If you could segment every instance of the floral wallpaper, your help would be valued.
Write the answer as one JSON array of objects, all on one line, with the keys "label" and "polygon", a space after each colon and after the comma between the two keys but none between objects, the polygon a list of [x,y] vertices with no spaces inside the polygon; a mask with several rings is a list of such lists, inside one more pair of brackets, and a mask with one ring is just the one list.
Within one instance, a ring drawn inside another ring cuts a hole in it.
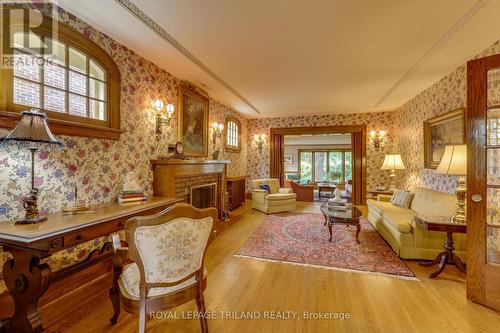
[{"label": "floral wallpaper", "polygon": [[[367,188],[372,189],[379,185],[383,185],[387,186],[390,182],[389,176],[390,172],[380,170],[384,160],[384,156],[392,151],[393,143],[397,136],[396,128],[394,125],[394,113],[390,112],[375,113],[339,114],[328,115],[268,118],[249,119],[248,124],[248,139],[249,141],[247,159],[247,167],[250,173],[250,179],[269,178],[269,157],[270,151],[269,142],[270,128],[297,127],[309,127],[324,126],[347,125],[367,125],[367,133],[373,130],[379,131],[383,130],[387,132],[385,142],[377,151],[369,141],[367,147]],[[255,134],[266,134],[266,141],[260,152],[253,139]],[[248,191],[250,189],[249,184],[247,184]]]},{"label": "floral wallpaper", "polygon": [[[79,198],[85,199],[89,205],[112,201],[121,189],[123,178],[128,172],[133,172],[148,196],[152,194],[152,173],[149,161],[167,154],[168,145],[177,141],[176,112],[171,127],[164,127],[161,136],[155,133],[155,113],[151,102],[157,99],[176,105],[178,88],[182,81],[65,11],[58,8],[59,19],[98,44],[111,55],[119,68],[121,75],[121,127],[123,132],[119,141],[76,137],[60,137],[65,146],[63,150],[51,151],[39,150],[36,155],[36,164],[35,185],[40,188],[39,205],[43,214],[59,211],[63,205],[72,201],[74,196],[74,186],[78,185]],[[28,150],[15,147],[8,147],[0,149],[0,221],[14,220],[23,216],[22,203],[30,185],[30,156]],[[242,151],[238,154],[224,152],[223,147],[219,159],[226,159],[232,162],[228,167],[228,175],[246,174],[246,128],[247,122],[238,112],[210,98],[209,105],[210,124],[216,121],[225,123],[226,116],[235,116],[241,121],[243,133]],[[101,238],[74,248],[56,254],[46,259],[53,270],[57,270],[84,258],[93,249],[101,246],[105,240]],[[8,255],[0,250],[0,268]],[[209,149],[209,158],[214,148],[210,138]],[[9,130],[0,129],[0,136],[5,136]],[[6,287],[0,282],[0,294]],[[222,145],[219,139],[216,145]]]},{"label": "floral wallpaper", "polygon": [[[413,98],[395,111],[397,115],[395,118],[396,126],[399,130],[395,145],[396,151],[400,152],[407,169],[397,174],[398,181],[406,188],[410,188],[414,186],[422,186],[449,193],[453,193],[458,183],[458,177],[436,174],[434,170],[424,168],[424,161],[423,146],[424,142],[423,133],[423,121],[429,119],[467,105],[467,94],[466,87],[467,83],[466,70],[465,64]],[[491,72],[491,78],[488,95],[488,101],[490,105],[497,104],[500,99],[500,71]],[[476,56],[478,58],[494,54],[500,53],[500,41],[498,41]]]}]

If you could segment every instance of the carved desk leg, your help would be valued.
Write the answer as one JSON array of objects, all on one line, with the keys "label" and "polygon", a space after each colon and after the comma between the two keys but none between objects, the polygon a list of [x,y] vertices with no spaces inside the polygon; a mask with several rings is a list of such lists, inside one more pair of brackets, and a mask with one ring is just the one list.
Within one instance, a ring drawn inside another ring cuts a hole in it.
[{"label": "carved desk leg", "polygon": [[117,251],[113,259],[113,284],[109,291],[109,296],[114,309],[114,313],[110,321],[112,325],[116,324],[120,313],[120,292],[119,288],[118,281],[122,273],[123,258],[121,252]]},{"label": "carved desk leg", "polygon": [[12,254],[13,258],[4,263],[3,269],[4,279],[7,287],[14,301],[15,309],[14,315],[10,320],[5,332],[42,332],[42,322],[37,310],[38,302],[40,298],[47,289],[49,285],[51,271],[47,264],[40,264],[40,257],[37,253],[9,248],[7,250]]}]

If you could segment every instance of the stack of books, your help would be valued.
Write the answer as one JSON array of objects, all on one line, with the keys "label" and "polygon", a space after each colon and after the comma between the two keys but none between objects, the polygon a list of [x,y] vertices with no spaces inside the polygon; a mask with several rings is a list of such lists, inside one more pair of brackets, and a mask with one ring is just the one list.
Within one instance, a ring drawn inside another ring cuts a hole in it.
[{"label": "stack of books", "polygon": [[118,199],[118,203],[122,203],[139,202],[144,201],[147,199],[142,190],[123,190],[118,196],[117,201]]},{"label": "stack of books", "polygon": [[132,172],[129,172],[125,177],[124,182],[123,189],[120,193],[117,198],[118,203],[122,204],[123,203],[141,202],[147,199],[143,191],[138,184]]},{"label": "stack of books", "polygon": [[331,210],[342,211],[346,211],[347,209],[347,205],[346,207],[347,200],[343,199],[342,200],[334,199],[329,199],[328,202],[328,208]]}]

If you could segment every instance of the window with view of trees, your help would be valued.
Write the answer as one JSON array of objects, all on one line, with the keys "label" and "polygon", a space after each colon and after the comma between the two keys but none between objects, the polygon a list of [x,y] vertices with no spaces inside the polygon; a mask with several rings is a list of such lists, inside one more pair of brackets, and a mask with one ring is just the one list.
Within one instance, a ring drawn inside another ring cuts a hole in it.
[{"label": "window with view of trees", "polygon": [[330,150],[326,151],[322,150],[299,150],[299,172],[301,180],[306,180],[312,182],[323,182],[344,183],[352,179],[352,152],[348,150]]},{"label": "window with view of trees", "polygon": [[119,73],[115,63],[109,55],[97,45],[79,33],[62,24],[58,25],[57,36],[52,36],[51,24],[48,20],[36,33],[19,31],[13,34],[13,65],[5,70],[2,78],[5,82],[2,88],[6,93],[5,109],[8,113],[1,115],[14,124],[20,112],[32,107],[40,109],[47,114],[51,128],[55,133],[59,134],[118,139],[120,132],[120,117],[119,113],[120,95]]}]

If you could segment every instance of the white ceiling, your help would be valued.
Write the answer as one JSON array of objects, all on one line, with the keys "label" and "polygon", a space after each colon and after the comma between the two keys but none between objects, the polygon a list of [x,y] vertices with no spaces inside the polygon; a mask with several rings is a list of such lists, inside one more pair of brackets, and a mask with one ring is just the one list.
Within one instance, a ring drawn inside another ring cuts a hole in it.
[{"label": "white ceiling", "polygon": [[351,134],[323,134],[321,135],[286,135],[284,138],[284,143],[286,146],[295,145],[351,145]]},{"label": "white ceiling", "polygon": [[252,117],[380,111],[393,110],[461,65],[500,38],[500,0],[306,0],[161,0],[132,0],[134,4],[191,53],[202,65],[195,63],[114,0],[58,0],[61,6],[181,79],[185,79],[206,89],[211,96]]}]

